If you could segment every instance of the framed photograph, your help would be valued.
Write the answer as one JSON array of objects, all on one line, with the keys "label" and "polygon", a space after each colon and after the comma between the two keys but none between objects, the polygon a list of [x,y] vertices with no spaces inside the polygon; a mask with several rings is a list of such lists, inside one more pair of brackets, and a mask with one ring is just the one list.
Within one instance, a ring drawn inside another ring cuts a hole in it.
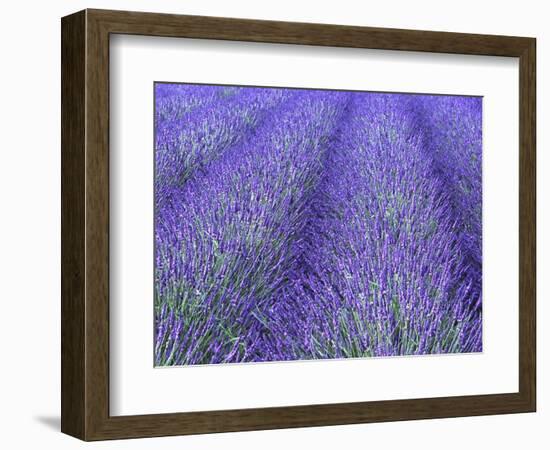
[{"label": "framed photograph", "polygon": [[535,38],[528,38],[85,9],[62,20],[62,431],[83,441],[528,412],[536,411],[535,122]]}]

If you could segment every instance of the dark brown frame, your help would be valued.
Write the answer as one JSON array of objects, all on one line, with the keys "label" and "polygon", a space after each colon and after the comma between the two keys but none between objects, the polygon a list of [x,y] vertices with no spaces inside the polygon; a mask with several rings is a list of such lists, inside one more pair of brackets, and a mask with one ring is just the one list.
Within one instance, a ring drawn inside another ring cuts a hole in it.
[{"label": "dark brown frame", "polygon": [[[62,431],[84,440],[95,440],[346,424],[526,412],[536,410],[536,257],[536,182],[535,117],[536,39],[530,38],[343,26],[98,10],[85,10],[62,18],[62,371]],[[109,416],[109,403],[109,35],[114,33],[153,36],[162,36],[393,50],[519,57],[519,132],[520,187],[519,192],[519,393],[365,402],[132,416]]]}]

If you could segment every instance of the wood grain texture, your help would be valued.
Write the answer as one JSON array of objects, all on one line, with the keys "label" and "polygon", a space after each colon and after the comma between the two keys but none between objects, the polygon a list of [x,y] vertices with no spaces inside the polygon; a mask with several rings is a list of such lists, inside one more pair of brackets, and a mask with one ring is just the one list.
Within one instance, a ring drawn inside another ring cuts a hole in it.
[{"label": "wood grain texture", "polygon": [[521,393],[534,411],[536,407],[536,43],[535,39],[530,39],[520,58],[520,95],[519,116],[520,120],[519,165],[519,299],[519,365],[520,373],[519,380]]},{"label": "wood grain texture", "polygon": [[[524,412],[534,411],[536,403],[535,260],[535,39],[528,38],[294,23],[113,11],[87,10],[62,19],[62,342],[62,431],[85,440],[96,440],[297,427]],[[520,147],[520,234],[519,289],[520,313],[519,392],[487,395],[235,410],[114,417],[109,415],[109,35],[113,33],[343,47],[520,57]]]},{"label": "wood grain texture", "polygon": [[113,33],[227,40],[324,46],[449,53],[503,56],[521,56],[529,38],[472,34],[350,26],[240,19],[133,12],[88,10],[89,17],[98,20]]},{"label": "wood grain texture", "polygon": [[85,347],[84,335],[85,319],[84,309],[85,253],[84,249],[85,219],[84,197],[85,189],[85,53],[85,12],[80,12],[62,19],[62,46],[61,50],[62,66],[61,112],[62,116],[61,140],[62,146],[61,171],[61,229],[62,235],[61,256],[61,286],[62,296],[61,351],[62,355],[61,380],[62,387],[61,428],[63,432],[79,437],[83,437],[85,426],[84,422],[85,400],[85,363],[84,359]]}]

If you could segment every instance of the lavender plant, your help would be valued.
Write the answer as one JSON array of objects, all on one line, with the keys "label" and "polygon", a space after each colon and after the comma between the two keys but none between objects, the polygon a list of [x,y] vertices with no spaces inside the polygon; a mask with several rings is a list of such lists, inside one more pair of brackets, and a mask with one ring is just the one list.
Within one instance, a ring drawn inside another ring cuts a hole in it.
[{"label": "lavender plant", "polygon": [[[239,88],[236,92],[226,87],[211,86],[209,91],[203,86],[186,87],[182,94],[180,85],[174,85],[173,92],[163,84],[156,84],[156,91],[160,93],[156,109],[155,138],[155,188],[157,205],[163,201],[166,195],[172,195],[173,189],[181,187],[193,172],[221,154],[228,148],[240,142],[262,119],[269,110],[281,102],[288,95],[284,90]],[[196,100],[205,94],[202,101]]]},{"label": "lavender plant", "polygon": [[156,145],[155,294],[155,364],[161,366],[238,362],[401,355],[481,351],[481,247],[476,246],[481,238],[481,105],[478,99],[321,91],[172,85],[157,85]]},{"label": "lavender plant", "polygon": [[417,126],[423,135],[426,151],[431,157],[433,166],[450,197],[450,204],[458,223],[457,232],[461,247],[469,263],[471,280],[480,298],[481,292],[482,243],[482,173],[481,169],[482,147],[482,102],[480,97],[436,96],[425,95],[412,99],[415,118]]}]

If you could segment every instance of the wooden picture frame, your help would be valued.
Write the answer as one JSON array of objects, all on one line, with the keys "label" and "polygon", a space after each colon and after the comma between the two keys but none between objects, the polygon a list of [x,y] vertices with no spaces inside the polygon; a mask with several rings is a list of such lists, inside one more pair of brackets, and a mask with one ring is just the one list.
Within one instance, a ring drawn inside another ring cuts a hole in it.
[{"label": "wooden picture frame", "polygon": [[[63,432],[84,440],[97,440],[300,427],[526,412],[536,411],[536,292],[536,209],[535,112],[536,42],[534,38],[498,36],[344,26],[99,10],[87,10],[62,18],[62,401],[61,427]],[[110,34],[125,34],[358,48],[515,57],[519,57],[519,181],[519,391],[515,393],[266,408],[126,416],[109,416],[109,38]]]}]

